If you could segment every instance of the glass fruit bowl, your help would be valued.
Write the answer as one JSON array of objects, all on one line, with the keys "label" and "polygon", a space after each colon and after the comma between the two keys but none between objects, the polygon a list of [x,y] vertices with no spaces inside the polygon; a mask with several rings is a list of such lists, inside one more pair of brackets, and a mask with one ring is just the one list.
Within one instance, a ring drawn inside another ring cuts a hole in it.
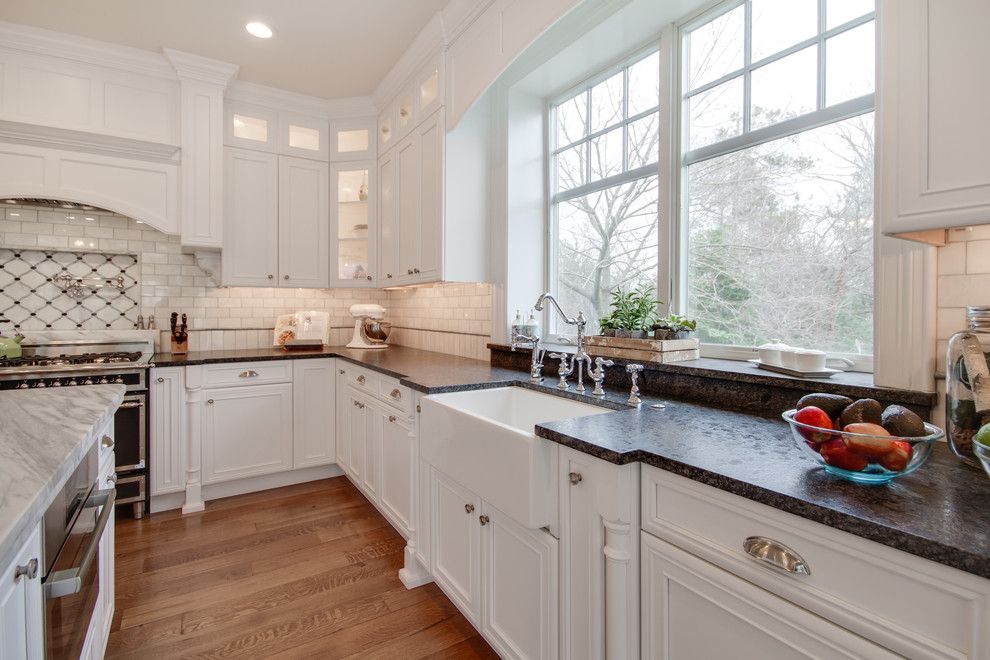
[{"label": "glass fruit bowl", "polygon": [[973,451],[979,460],[988,476],[990,476],[990,445],[987,445],[980,442],[973,442]]},{"label": "glass fruit bowl", "polygon": [[789,424],[796,444],[802,451],[822,465],[826,472],[851,481],[868,484],[884,484],[897,477],[917,470],[928,458],[935,442],[944,437],[944,430],[925,422],[926,435],[917,437],[900,437],[885,435],[870,435],[812,426],[796,421],[794,415],[797,409],[785,411],[782,416]]}]

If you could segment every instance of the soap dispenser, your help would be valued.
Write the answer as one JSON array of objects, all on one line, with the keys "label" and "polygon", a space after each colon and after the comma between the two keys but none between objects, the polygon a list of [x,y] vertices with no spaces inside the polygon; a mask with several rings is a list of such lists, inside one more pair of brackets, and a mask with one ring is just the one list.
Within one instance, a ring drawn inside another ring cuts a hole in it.
[{"label": "soap dispenser", "polygon": [[524,333],[523,322],[520,312],[517,308],[515,316],[510,327],[510,341],[515,342],[518,337]]},{"label": "soap dispenser", "polygon": [[529,312],[529,316],[524,327],[528,337],[540,337],[540,325],[535,315],[535,310],[531,309]]}]

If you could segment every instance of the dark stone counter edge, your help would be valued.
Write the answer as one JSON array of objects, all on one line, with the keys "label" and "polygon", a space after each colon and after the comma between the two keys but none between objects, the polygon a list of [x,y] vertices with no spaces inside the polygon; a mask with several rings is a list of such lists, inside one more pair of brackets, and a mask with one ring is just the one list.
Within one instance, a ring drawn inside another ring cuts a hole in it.
[{"label": "dark stone counter edge", "polygon": [[[701,366],[692,361],[665,364],[653,363],[644,363],[644,370],[649,371],[670,373],[765,385],[809,392],[809,386],[814,386],[815,391],[847,395],[854,398],[870,398],[889,399],[893,396],[900,402],[931,408],[937,403],[938,393],[933,393],[880,387],[871,383],[867,384],[844,382],[838,376],[828,379],[806,379],[757,369],[746,363],[734,360],[701,359],[705,362],[725,362],[727,368],[721,369],[710,366]],[[508,344],[490,343],[486,345],[491,351],[512,352]],[[612,358],[619,366],[635,361],[618,358]],[[514,351],[528,356],[532,352],[527,348],[519,348]],[[862,374],[864,381],[870,375]],[[588,352],[595,353],[592,347]],[[566,353],[568,347],[562,347]]]},{"label": "dark stone counter edge", "polygon": [[[328,358],[338,358],[370,370],[398,379],[401,385],[425,394],[433,394],[494,388],[510,386],[519,381],[515,379],[503,379],[438,386],[428,386],[410,379],[404,374],[329,350],[324,349],[319,351],[286,351],[281,354],[263,354],[251,356],[224,356],[188,358],[184,356],[164,353],[154,355],[151,361],[151,367],[192,366],[229,363]],[[519,379],[527,378],[525,374],[520,373]]]},{"label": "dark stone counter edge", "polygon": [[535,435],[617,465],[640,462],[773,508],[926,559],[986,578],[990,580],[990,564],[985,558],[936,541],[904,533],[897,529],[757,486],[639,449],[628,452],[616,452],[537,425]]}]

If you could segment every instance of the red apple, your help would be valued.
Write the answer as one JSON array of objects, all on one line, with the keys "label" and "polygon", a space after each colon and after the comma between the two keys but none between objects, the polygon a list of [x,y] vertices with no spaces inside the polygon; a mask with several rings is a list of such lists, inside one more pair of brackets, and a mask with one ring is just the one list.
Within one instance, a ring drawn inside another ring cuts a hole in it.
[{"label": "red apple", "polygon": [[902,440],[891,441],[892,449],[879,460],[880,464],[888,470],[895,472],[901,472],[906,468],[913,455],[913,448],[910,443]]},{"label": "red apple", "polygon": [[[894,439],[886,439],[891,435],[882,426],[871,423],[852,423],[843,428],[846,433],[859,435],[843,435],[844,443],[854,452],[868,458],[879,459],[892,451]],[[865,437],[867,436],[886,436],[884,437]]]},{"label": "red apple", "polygon": [[830,417],[823,409],[813,406],[808,406],[797,411],[793,417],[794,421],[817,428],[812,429],[797,427],[809,446],[817,451],[822,443],[834,438],[836,434],[828,432],[834,428]]},{"label": "red apple", "polygon": [[820,453],[827,464],[836,467],[852,471],[860,471],[866,468],[869,462],[867,458],[852,451],[841,438],[835,438],[821,445]]}]

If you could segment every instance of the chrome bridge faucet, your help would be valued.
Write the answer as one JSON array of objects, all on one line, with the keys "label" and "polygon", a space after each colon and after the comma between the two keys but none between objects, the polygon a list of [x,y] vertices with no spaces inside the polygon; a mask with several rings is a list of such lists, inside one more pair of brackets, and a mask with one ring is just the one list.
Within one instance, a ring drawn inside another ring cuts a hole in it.
[{"label": "chrome bridge faucet", "polygon": [[602,365],[608,366],[606,362],[598,363],[598,374],[596,375],[593,369],[591,356],[587,354],[584,348],[585,330],[587,322],[582,311],[578,312],[575,318],[569,318],[563,311],[554,297],[548,292],[539,296],[534,307],[537,311],[542,311],[545,302],[549,301],[566,324],[576,326],[577,330],[577,344],[575,352],[572,356],[561,353],[553,353],[550,357],[561,361],[559,389],[568,389],[566,378],[577,371],[576,393],[584,393],[586,389],[583,382],[584,369],[587,368],[589,375],[596,384],[595,393],[597,394],[600,389],[599,379],[604,380]]},{"label": "chrome bridge faucet", "polygon": [[545,349],[540,346],[541,338],[537,335],[529,336],[521,334],[515,334],[511,339],[511,350],[514,351],[518,348],[530,347],[532,350],[530,380],[533,384],[542,382],[542,372]]}]

